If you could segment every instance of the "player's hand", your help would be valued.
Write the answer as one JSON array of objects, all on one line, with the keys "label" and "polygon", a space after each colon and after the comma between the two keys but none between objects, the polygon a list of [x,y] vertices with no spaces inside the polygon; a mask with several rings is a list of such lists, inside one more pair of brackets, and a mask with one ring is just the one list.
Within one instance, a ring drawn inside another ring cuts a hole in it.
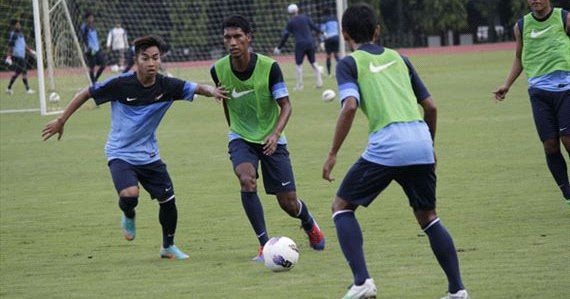
[{"label": "player's hand", "polygon": [[319,45],[319,47],[321,51],[325,51],[325,46],[324,42],[320,42]]},{"label": "player's hand", "polygon": [[508,94],[509,89],[510,88],[505,85],[502,85],[496,89],[493,93],[494,93],[495,99],[497,101],[501,101],[505,99],[507,92]]},{"label": "player's hand", "polygon": [[34,56],[35,59],[37,57],[37,55],[36,51],[30,49],[29,51],[32,56]]},{"label": "player's hand", "polygon": [[268,156],[272,155],[276,150],[278,142],[278,140],[280,136],[276,133],[273,133],[267,137],[264,141],[263,146],[263,153]]},{"label": "player's hand", "polygon": [[58,119],[53,120],[46,125],[42,131],[42,137],[44,141],[45,141],[57,133],[58,135],[58,141],[62,138],[64,130],[64,122],[62,121],[58,118]]},{"label": "player's hand", "polygon": [[277,55],[281,54],[281,50],[277,47],[275,47],[273,51],[274,54]]},{"label": "player's hand", "polygon": [[322,178],[330,182],[334,181],[334,179],[331,175],[333,169],[336,163],[336,155],[329,154],[323,166],[322,174]]},{"label": "player's hand", "polygon": [[6,60],[5,58],[5,63],[10,66],[14,63],[13,62],[11,56],[7,56]]}]

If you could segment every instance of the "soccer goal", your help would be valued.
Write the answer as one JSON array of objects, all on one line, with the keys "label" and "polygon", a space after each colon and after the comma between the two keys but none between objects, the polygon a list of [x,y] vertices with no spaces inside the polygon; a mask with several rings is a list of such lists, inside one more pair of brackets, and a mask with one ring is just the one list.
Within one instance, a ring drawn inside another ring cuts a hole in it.
[{"label": "soccer goal", "polygon": [[[162,59],[167,71],[178,76],[177,70],[187,69],[197,65],[205,65],[225,55],[222,36],[222,20],[233,13],[243,15],[252,22],[254,35],[252,46],[256,52],[269,55],[278,43],[288,19],[287,6],[292,3],[297,3],[301,13],[308,15],[318,25],[325,17],[324,12],[326,8],[340,16],[347,0],[294,1],[290,0],[202,0],[192,1],[182,0],[160,1],[138,0],[124,1],[114,0],[13,0],[0,2],[0,32],[9,32],[8,20],[19,19],[28,45],[36,50],[37,58],[28,57],[30,84],[37,92],[32,95],[26,94],[20,77],[14,84],[14,94],[10,96],[3,93],[0,103],[0,112],[40,111],[42,115],[61,112],[77,92],[90,84],[89,74],[84,57],[84,48],[80,30],[87,12],[94,14],[94,24],[107,66],[99,81],[122,72],[128,64],[129,57],[126,49],[114,49],[113,37],[108,35],[113,28],[120,26],[126,32],[129,43],[138,37],[149,34],[161,35],[169,45],[169,50]],[[5,64],[0,69],[0,82],[6,86],[13,73]],[[293,38],[289,38],[282,53],[289,56],[293,50]],[[0,46],[4,48],[7,41],[3,40]],[[107,47],[109,38],[111,47]]]}]

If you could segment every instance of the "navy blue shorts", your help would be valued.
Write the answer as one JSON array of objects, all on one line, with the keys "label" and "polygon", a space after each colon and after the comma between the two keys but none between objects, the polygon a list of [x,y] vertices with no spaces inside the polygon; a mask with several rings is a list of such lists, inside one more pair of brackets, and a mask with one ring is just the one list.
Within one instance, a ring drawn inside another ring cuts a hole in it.
[{"label": "navy blue shorts", "polygon": [[541,141],[544,141],[548,139],[556,139],[562,136],[570,136],[570,90],[559,92],[553,92],[534,88],[530,88],[528,92],[530,97],[531,105],[536,128]]},{"label": "navy blue shorts", "polygon": [[325,40],[324,43],[325,48],[325,52],[328,54],[337,53],[339,52],[339,38],[340,37],[336,36]]},{"label": "navy blue shorts", "polygon": [[256,170],[256,175],[258,178],[258,166],[261,161],[261,168],[265,190],[267,194],[275,194],[285,192],[296,191],[296,186],[288,151],[286,145],[278,144],[275,152],[269,156],[263,154],[263,145],[259,144],[251,143],[241,139],[234,139],[228,145],[230,157],[234,170],[239,165],[245,163],[251,163]]},{"label": "navy blue shorts", "polygon": [[139,182],[150,195],[152,199],[157,199],[161,201],[169,198],[174,195],[174,191],[172,182],[167,170],[166,164],[160,160],[149,164],[141,165],[133,165],[125,161],[118,159],[112,159],[108,164],[117,193],[129,187],[138,186]]},{"label": "navy blue shorts", "polygon": [[105,65],[105,60],[103,55],[101,51],[98,51],[94,54],[96,55],[92,55],[89,52],[85,53],[86,61],[88,63],[86,63],[89,68],[92,68],[96,66],[97,65],[101,66]]},{"label": "navy blue shorts", "polygon": [[436,203],[436,176],[434,168],[434,164],[416,165],[393,167],[376,164],[360,158],[351,168],[346,175],[337,192],[337,196],[353,205],[361,205],[366,207],[394,180],[400,184],[408,198],[410,206],[415,210],[430,210],[435,209]]},{"label": "navy blue shorts", "polygon": [[301,65],[303,61],[305,54],[307,57],[309,62],[312,64],[316,61],[315,58],[315,45],[311,44],[304,45],[299,44],[295,46],[295,61],[296,65]]},{"label": "navy blue shorts", "polygon": [[12,59],[12,67],[13,71],[19,74],[27,74],[27,64],[25,59],[20,57],[13,56]]}]

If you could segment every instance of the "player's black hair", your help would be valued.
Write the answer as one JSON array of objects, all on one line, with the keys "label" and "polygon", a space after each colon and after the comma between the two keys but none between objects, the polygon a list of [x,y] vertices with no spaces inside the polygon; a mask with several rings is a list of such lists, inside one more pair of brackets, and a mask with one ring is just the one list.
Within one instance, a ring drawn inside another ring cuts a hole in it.
[{"label": "player's black hair", "polygon": [[86,19],[90,17],[90,16],[94,16],[94,14],[92,12],[88,11],[84,14],[84,18]]},{"label": "player's black hair", "polygon": [[236,28],[240,28],[245,34],[249,34],[252,32],[251,23],[244,17],[240,15],[233,15],[224,19],[222,27],[222,33],[225,28],[233,27]]},{"label": "player's black hair", "polygon": [[18,19],[14,19],[10,20],[10,26],[12,26],[12,27],[16,25],[16,24],[20,22],[20,20]]},{"label": "player's black hair", "polygon": [[378,17],[372,7],[364,3],[358,3],[347,8],[342,17],[342,28],[350,37],[355,43],[364,43],[372,41],[374,38],[375,29],[379,23]]},{"label": "player's black hair", "polygon": [[167,48],[167,44],[165,42],[160,36],[154,35],[148,35],[136,39],[133,41],[135,48],[135,55],[137,55],[149,48],[155,46],[159,49],[160,54],[163,54]]}]

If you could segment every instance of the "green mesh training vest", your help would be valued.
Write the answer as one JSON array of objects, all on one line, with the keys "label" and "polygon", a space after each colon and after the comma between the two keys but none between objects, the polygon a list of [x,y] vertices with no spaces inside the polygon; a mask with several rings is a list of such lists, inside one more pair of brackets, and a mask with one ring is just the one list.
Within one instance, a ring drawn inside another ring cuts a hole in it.
[{"label": "green mesh training vest", "polygon": [[369,125],[369,133],[378,131],[389,124],[396,122],[408,122],[422,120],[417,104],[411,83],[407,66],[401,56],[396,51],[386,48],[381,55],[376,55],[360,50],[355,51],[351,55],[356,61],[358,81],[361,96],[360,101],[360,107],[368,119]]},{"label": "green mesh training vest", "polygon": [[536,77],[548,74],[557,71],[570,71],[570,38],[566,33],[563,23],[561,9],[555,7],[549,18],[541,22],[537,21],[530,13],[524,16],[522,36],[523,45],[522,56],[522,65],[528,78]]},{"label": "green mesh training vest", "polygon": [[217,61],[214,66],[221,85],[225,87],[230,93],[230,99],[226,101],[229,113],[230,121],[230,130],[241,136],[244,140],[255,143],[262,143],[266,137],[272,133],[277,123],[279,115],[279,107],[277,101],[273,98],[269,88],[269,76],[271,67],[274,62],[271,58],[256,53],[257,57],[256,65],[251,77],[244,81],[241,80],[233,74],[230,65],[230,55],[226,56]]}]

